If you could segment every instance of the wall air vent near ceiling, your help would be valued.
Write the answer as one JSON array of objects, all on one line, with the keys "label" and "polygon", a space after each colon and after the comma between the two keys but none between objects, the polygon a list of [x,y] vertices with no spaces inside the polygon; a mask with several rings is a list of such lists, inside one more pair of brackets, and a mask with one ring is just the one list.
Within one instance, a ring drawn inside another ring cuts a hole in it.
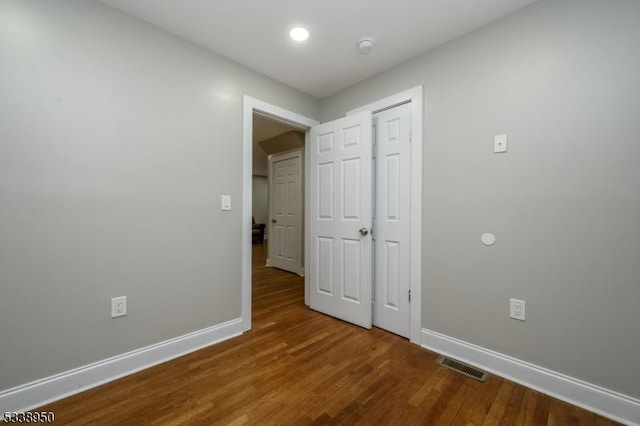
[{"label": "wall air vent near ceiling", "polygon": [[441,365],[451,369],[459,372],[469,377],[473,378],[482,382],[484,382],[488,376],[488,373],[475,367],[469,365],[455,359],[443,356],[440,356],[437,361]]}]

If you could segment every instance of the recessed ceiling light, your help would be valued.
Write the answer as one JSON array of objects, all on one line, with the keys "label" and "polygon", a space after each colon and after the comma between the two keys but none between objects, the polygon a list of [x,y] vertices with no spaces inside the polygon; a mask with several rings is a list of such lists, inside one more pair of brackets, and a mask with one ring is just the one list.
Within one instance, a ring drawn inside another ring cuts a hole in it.
[{"label": "recessed ceiling light", "polygon": [[303,41],[307,40],[309,36],[309,31],[302,27],[295,27],[297,28],[293,28],[290,32],[290,37],[296,41]]}]

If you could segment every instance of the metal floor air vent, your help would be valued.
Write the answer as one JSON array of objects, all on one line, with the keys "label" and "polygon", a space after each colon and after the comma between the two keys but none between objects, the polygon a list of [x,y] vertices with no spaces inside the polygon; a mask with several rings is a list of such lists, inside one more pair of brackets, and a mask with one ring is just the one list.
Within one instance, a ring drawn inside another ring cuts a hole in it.
[{"label": "metal floor air vent", "polygon": [[473,378],[482,382],[484,382],[488,376],[488,373],[475,367],[469,365],[455,359],[443,356],[440,356],[437,361],[441,365],[461,373],[469,377]]}]

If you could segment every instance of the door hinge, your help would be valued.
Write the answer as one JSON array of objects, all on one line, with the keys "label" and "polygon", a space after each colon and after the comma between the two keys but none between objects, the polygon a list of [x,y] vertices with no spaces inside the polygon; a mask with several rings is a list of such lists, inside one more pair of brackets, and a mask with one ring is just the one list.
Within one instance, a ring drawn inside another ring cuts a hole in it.
[{"label": "door hinge", "polygon": [[411,290],[408,291],[408,297],[410,303],[411,300]]}]

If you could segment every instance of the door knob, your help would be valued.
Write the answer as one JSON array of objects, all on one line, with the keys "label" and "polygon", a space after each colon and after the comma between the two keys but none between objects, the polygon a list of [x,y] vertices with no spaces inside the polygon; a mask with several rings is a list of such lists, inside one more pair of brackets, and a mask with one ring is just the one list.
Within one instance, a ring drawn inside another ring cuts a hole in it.
[{"label": "door knob", "polygon": [[271,221],[272,223],[276,223],[278,221],[276,219],[272,219]]},{"label": "door knob", "polygon": [[360,229],[359,232],[361,235],[361,236],[365,236],[368,235],[369,232],[368,229],[363,227],[363,228]]}]

